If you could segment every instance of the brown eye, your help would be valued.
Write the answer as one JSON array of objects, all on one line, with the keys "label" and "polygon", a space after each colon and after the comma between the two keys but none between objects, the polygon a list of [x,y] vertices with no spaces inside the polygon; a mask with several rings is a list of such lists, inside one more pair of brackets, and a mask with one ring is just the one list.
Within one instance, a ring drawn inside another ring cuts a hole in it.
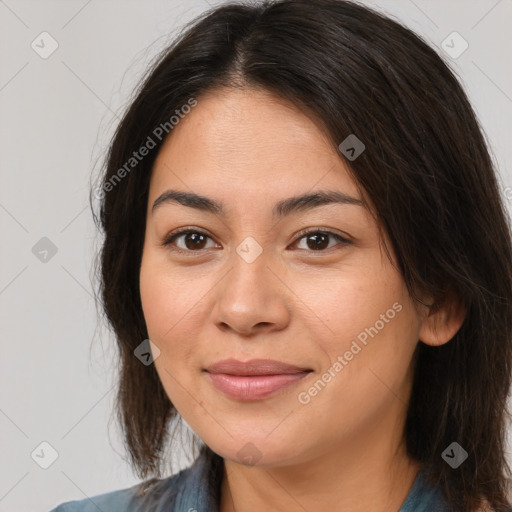
[{"label": "brown eye", "polygon": [[198,249],[202,249],[206,245],[206,241],[207,237],[200,233],[189,233],[184,235],[183,236],[184,244],[187,249],[193,250]]},{"label": "brown eye", "polygon": [[[329,249],[335,245],[341,245],[343,246],[351,243],[350,241],[335,233],[327,231],[322,231],[316,230],[302,235],[298,241],[305,240],[306,247],[300,247],[298,248],[313,251],[324,251],[325,249]],[[338,240],[338,244],[330,244],[330,239]]]},{"label": "brown eye", "polygon": [[206,248],[215,247],[215,243],[214,245],[207,246],[208,240],[214,241],[207,235],[199,231],[187,230],[189,231],[182,231],[172,234],[166,238],[162,245],[167,246],[174,246],[179,250],[189,252],[194,252],[202,250]]}]

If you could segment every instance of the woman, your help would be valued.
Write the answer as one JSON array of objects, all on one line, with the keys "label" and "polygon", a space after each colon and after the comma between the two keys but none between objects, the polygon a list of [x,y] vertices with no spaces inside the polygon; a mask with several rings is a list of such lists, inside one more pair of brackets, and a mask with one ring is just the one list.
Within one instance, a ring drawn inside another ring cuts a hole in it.
[{"label": "woman", "polygon": [[[459,83],[434,50],[404,26],[358,4],[337,0],[284,0],[254,5],[232,4],[214,8],[192,24],[153,66],[113,137],[102,180],[99,224],[105,235],[100,264],[102,304],[118,340],[121,358],[118,411],[131,461],[140,477],[157,476],[139,485],[58,507],[55,511],[88,510],[257,511],[261,510],[440,511],[510,510],[506,486],[510,472],[505,458],[506,402],[511,375],[512,257],[510,230],[492,164],[472,109]],[[183,418],[202,444],[193,466],[162,480],[174,419]]]}]

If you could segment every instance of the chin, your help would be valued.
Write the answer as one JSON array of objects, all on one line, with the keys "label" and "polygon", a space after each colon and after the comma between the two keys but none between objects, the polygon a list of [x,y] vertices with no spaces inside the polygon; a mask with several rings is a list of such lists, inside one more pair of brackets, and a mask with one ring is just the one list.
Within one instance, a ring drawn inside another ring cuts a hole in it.
[{"label": "chin", "polygon": [[289,465],[296,461],[299,454],[295,446],[284,444],[277,438],[272,440],[261,433],[259,435],[249,436],[242,436],[232,438],[228,436],[225,443],[220,443],[218,438],[211,444],[207,443],[211,449],[225,459],[244,466],[265,467],[272,467]]}]

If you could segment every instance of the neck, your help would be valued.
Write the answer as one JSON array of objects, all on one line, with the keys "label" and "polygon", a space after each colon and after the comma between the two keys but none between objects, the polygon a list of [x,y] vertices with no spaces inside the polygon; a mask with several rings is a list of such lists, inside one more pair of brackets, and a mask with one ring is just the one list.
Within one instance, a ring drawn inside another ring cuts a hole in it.
[{"label": "neck", "polygon": [[349,510],[353,512],[365,512],[372,510],[397,512],[408,495],[421,466],[406,455],[401,435],[390,436],[390,432],[402,432],[393,421],[393,414],[389,414],[389,423],[376,422],[360,429],[341,445],[337,447],[329,439],[315,452],[315,456],[307,455],[294,459],[294,463],[284,466],[272,467],[245,466],[224,458],[224,475],[221,487],[220,512],[258,512],[262,510],[270,510],[286,512],[317,512],[328,510]]}]

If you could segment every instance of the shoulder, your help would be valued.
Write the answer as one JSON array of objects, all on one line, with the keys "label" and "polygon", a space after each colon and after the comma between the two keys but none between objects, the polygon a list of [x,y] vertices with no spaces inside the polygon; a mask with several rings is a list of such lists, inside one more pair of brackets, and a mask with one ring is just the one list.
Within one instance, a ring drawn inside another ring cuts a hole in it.
[{"label": "shoulder", "polygon": [[98,512],[98,510],[105,512],[113,511],[126,512],[131,512],[135,510],[133,501],[137,498],[137,493],[141,487],[141,483],[131,487],[100,494],[83,499],[64,502],[49,512]]},{"label": "shoulder", "polygon": [[[154,507],[158,508],[158,502],[172,505],[177,498],[180,505],[183,500],[188,500],[191,496],[195,497],[199,494],[198,489],[204,486],[204,475],[201,470],[204,469],[204,461],[201,457],[190,467],[183,469],[177,473],[165,479],[158,479],[154,478],[127,488],[96,495],[83,499],[70,501],[62,503],[49,512],[136,512],[150,510]],[[174,507],[168,509],[174,510]]]},{"label": "shoulder", "polygon": [[409,493],[398,512],[448,512],[448,506],[440,489],[432,486],[429,484],[425,474],[420,470]]},{"label": "shoulder", "polygon": [[69,501],[62,503],[49,512],[99,512],[135,512],[139,510],[142,502],[149,493],[157,488],[164,486],[167,492],[178,489],[182,484],[184,478],[190,470],[183,470],[178,473],[165,479],[152,479],[126,488],[92,496],[84,499]]}]

